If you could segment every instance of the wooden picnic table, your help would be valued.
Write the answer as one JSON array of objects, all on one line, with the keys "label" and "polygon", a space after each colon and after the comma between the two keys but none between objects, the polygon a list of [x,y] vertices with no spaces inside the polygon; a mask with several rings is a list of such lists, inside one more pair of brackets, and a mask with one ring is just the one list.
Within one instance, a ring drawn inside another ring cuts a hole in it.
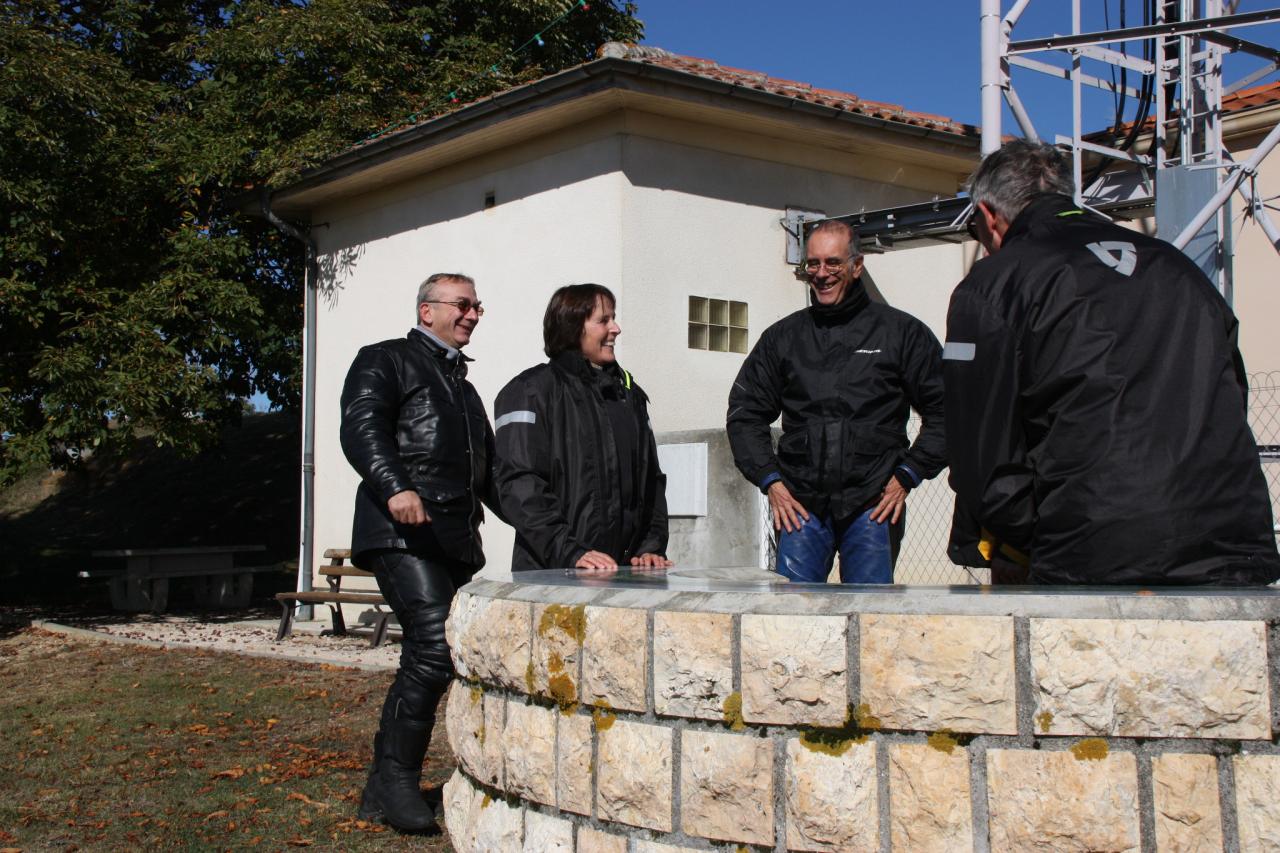
[{"label": "wooden picnic table", "polygon": [[133,548],[92,551],[94,557],[125,558],[125,570],[103,570],[80,572],[81,577],[109,577],[112,608],[121,610],[163,612],[167,605],[170,578],[190,578],[195,586],[196,601],[201,605],[215,607],[244,607],[251,601],[254,572],[278,570],[278,565],[235,566],[234,554],[266,551],[264,545],[224,545],[171,548]]}]

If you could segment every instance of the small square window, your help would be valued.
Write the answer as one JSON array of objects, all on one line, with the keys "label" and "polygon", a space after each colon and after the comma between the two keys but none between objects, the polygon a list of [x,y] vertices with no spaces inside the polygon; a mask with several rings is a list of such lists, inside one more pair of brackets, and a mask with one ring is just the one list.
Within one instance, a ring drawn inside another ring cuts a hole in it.
[{"label": "small square window", "polygon": [[719,352],[731,352],[745,354],[748,349],[748,305],[744,302],[696,296],[689,296],[688,331],[689,348]]}]

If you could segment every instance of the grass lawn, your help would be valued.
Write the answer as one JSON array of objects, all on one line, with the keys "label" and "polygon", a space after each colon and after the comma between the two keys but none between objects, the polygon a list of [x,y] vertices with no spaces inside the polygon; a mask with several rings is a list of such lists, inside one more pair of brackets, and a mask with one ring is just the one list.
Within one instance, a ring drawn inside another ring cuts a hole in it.
[{"label": "grass lawn", "polygon": [[[369,744],[391,675],[226,654],[153,649],[72,639],[34,629],[7,630],[0,635],[0,780],[0,850],[169,850],[290,849],[451,851],[444,839],[401,836],[387,828],[354,820],[370,756]],[[424,778],[434,788],[451,776],[454,763],[445,739],[442,706]]]}]

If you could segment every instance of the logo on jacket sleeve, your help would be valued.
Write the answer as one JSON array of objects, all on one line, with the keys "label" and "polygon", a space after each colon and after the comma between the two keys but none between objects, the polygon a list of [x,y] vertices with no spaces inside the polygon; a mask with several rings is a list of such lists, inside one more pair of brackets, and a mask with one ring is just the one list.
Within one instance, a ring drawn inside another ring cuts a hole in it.
[{"label": "logo on jacket sleeve", "polygon": [[1103,241],[1088,244],[1087,248],[1104,264],[1124,276],[1129,276],[1133,273],[1136,266],[1136,248],[1133,243],[1122,241]]}]

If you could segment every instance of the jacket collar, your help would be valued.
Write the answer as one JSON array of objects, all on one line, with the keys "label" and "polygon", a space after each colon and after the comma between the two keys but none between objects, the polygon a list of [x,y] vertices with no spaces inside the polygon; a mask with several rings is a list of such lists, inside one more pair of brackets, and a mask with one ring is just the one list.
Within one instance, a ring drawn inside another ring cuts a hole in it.
[{"label": "jacket collar", "polygon": [[808,309],[813,319],[820,324],[832,325],[846,322],[855,316],[870,303],[870,298],[860,278],[852,280],[841,302],[828,306],[817,303],[812,288],[809,288],[810,305]]},{"label": "jacket collar", "polygon": [[580,380],[589,386],[597,387],[605,394],[621,393],[623,370],[615,363],[605,365],[598,369],[594,368],[580,352],[571,350],[560,353],[551,359],[550,363],[556,368]]},{"label": "jacket collar", "polygon": [[1051,221],[1073,211],[1081,211],[1086,217],[1093,218],[1080,208],[1070,196],[1054,193],[1037,193],[1014,219],[1007,230],[1002,241],[1002,247],[1030,232],[1043,223]]},{"label": "jacket collar", "polygon": [[467,371],[467,364],[473,360],[460,350],[454,349],[455,356],[450,358],[450,349],[434,337],[415,327],[410,330],[407,337],[412,342],[426,349],[429,354],[443,362],[446,372],[455,371],[465,378]]}]

